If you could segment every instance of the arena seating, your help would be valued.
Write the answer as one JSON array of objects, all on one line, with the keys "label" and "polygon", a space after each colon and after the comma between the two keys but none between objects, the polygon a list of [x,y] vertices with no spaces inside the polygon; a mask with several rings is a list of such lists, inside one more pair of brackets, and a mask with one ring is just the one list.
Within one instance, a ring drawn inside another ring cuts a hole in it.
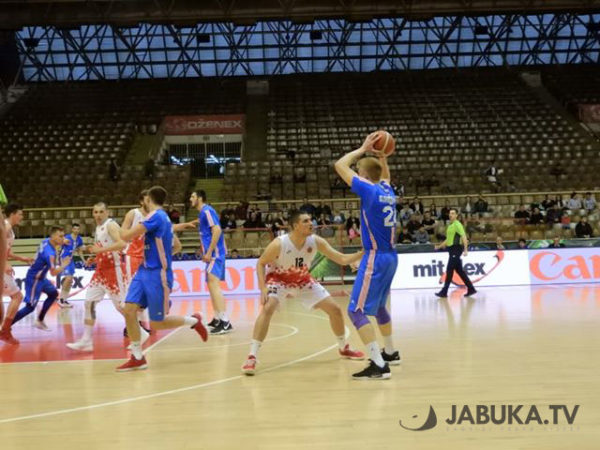
[{"label": "arena seating", "polygon": [[598,87],[600,83],[600,68],[596,65],[576,65],[578,66],[559,67],[548,69],[544,69],[542,73],[544,85],[567,107],[579,104],[600,104],[600,91]]},{"label": "arena seating", "polygon": [[[580,166],[595,167],[598,148],[593,140],[537,97],[514,73],[496,69],[458,72],[436,71],[405,73],[303,75],[271,80],[267,161],[228,165],[224,193],[227,200],[254,199],[257,194],[271,193],[274,198],[341,197],[342,190],[332,190],[336,177],[331,163],[343,153],[359,146],[366,133],[382,127],[389,131],[397,138],[397,153],[390,160],[392,174],[413,192],[420,187],[420,193],[472,193],[491,191],[483,172],[495,158],[505,181],[512,180],[519,190],[590,189],[597,184],[593,169],[581,174]],[[560,162],[564,173],[557,178],[549,174],[552,167]],[[239,180],[245,180],[245,189],[239,189]]]}]

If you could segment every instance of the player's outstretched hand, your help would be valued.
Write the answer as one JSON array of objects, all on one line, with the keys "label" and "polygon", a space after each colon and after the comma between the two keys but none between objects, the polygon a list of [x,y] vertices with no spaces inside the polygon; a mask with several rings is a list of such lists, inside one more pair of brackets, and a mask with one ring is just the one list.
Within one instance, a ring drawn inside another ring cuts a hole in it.
[{"label": "player's outstretched hand", "polygon": [[363,143],[360,149],[366,152],[373,152],[374,150],[373,146],[379,137],[379,133],[377,132],[373,132],[368,135]]}]

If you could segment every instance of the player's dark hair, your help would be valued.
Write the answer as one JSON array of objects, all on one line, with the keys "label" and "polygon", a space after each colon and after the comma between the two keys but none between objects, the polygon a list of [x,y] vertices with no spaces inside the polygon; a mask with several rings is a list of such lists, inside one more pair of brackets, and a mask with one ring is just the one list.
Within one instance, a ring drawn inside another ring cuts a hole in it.
[{"label": "player's dark hair", "polygon": [[74,227],[80,227],[80,224],[78,223],[72,223],[71,227],[73,228]]},{"label": "player's dark hair", "polygon": [[458,216],[458,209],[453,207],[449,209],[449,213],[451,211],[455,211],[455,212]]},{"label": "player's dark hair", "polygon": [[64,228],[61,226],[53,225],[55,226],[51,226],[49,233],[50,236],[54,235],[55,233],[60,231],[64,231]]},{"label": "player's dark hair", "polygon": [[291,215],[289,219],[290,228],[293,229],[295,224],[296,225],[299,221],[300,223],[300,217],[303,215],[310,215],[306,212],[302,210],[295,210]]},{"label": "player's dark hair", "polygon": [[154,186],[148,189],[148,195],[154,204],[161,206],[164,205],[165,201],[167,197],[167,193],[166,189],[161,186]]},{"label": "player's dark hair", "polygon": [[201,190],[196,190],[195,192],[197,196],[198,197],[202,199],[203,203],[206,203],[207,197],[206,193],[204,190],[200,189]]},{"label": "player's dark hair", "polygon": [[148,195],[148,189],[143,189],[138,196],[138,200],[141,204],[142,201],[143,203],[144,197]]},{"label": "player's dark hair", "polygon": [[18,212],[19,210],[23,210],[22,206],[16,203],[10,203],[6,205],[4,209],[4,213],[7,218],[11,215]]}]

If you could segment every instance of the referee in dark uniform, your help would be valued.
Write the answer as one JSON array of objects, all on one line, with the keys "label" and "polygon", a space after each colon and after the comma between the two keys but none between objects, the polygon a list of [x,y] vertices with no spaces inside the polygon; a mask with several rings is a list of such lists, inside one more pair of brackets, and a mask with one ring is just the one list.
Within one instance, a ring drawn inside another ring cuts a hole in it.
[{"label": "referee in dark uniform", "polygon": [[458,214],[457,209],[451,208],[449,212],[450,225],[446,229],[446,240],[435,247],[438,250],[448,248],[449,254],[449,258],[446,270],[446,276],[443,288],[434,295],[445,299],[448,295],[448,290],[455,271],[456,271],[468,289],[466,296],[472,296],[477,292],[464,270],[462,265],[461,254],[467,257],[468,251],[468,243],[463,225],[457,219]]}]

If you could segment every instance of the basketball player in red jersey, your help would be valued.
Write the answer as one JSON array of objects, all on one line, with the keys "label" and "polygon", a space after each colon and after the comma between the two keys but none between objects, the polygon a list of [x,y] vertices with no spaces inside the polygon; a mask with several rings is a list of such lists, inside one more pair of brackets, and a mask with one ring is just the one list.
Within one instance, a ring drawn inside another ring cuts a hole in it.
[{"label": "basketball player in red jersey", "polygon": [[[127,284],[126,267],[122,260],[122,251],[126,246],[120,235],[120,226],[113,220],[108,217],[108,210],[105,203],[97,203],[93,208],[93,215],[97,225],[95,233],[95,245],[88,247],[88,252],[96,256],[85,261],[88,266],[95,260],[97,267],[91,280],[86,294],[85,309],[84,334],[77,342],[67,343],[67,347],[80,351],[93,351],[93,329],[96,319],[96,303],[102,300],[107,294],[117,310],[122,313],[121,303],[125,297]],[[142,330],[142,340],[148,339],[148,333]]]},{"label": "basketball player in red jersey", "polygon": [[361,352],[352,350],[346,340],[344,321],[341,308],[334,302],[325,288],[311,277],[309,268],[314,257],[318,251],[339,265],[348,265],[361,260],[363,251],[352,254],[343,254],[332,248],[326,240],[313,234],[313,227],[310,215],[299,211],[292,214],[290,220],[291,232],[275,239],[268,245],[257,264],[257,271],[263,309],[256,320],[249,355],[241,371],[247,375],[254,375],[257,361],[257,353],[267,334],[272,316],[279,304],[289,297],[293,297],[299,300],[309,309],[320,309],[328,315],[332,330],[338,341],[340,356],[347,359],[362,360],[365,355]]}]

